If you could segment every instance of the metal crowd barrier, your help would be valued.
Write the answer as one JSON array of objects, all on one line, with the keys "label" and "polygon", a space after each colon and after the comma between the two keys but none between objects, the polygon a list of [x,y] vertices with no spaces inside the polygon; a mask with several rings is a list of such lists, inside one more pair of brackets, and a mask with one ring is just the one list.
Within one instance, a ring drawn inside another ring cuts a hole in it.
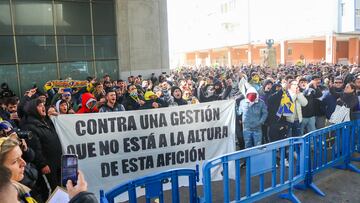
[{"label": "metal crowd barrier", "polygon": [[173,203],[177,203],[180,202],[179,188],[178,179],[181,176],[188,176],[189,184],[189,203],[197,203],[198,199],[196,185],[196,181],[198,181],[198,170],[186,169],[175,169],[153,175],[140,178],[135,180],[129,181],[114,188],[107,192],[104,192],[102,189],[100,192],[100,203],[114,203],[115,198],[120,195],[127,192],[130,203],[136,203],[137,201],[136,188],[143,187],[145,188],[145,193],[146,203],[150,203],[151,199],[158,198],[160,203],[164,203],[163,189],[163,185],[164,181],[170,179],[172,192],[171,194]]},{"label": "metal crowd barrier", "polygon": [[313,182],[313,177],[322,171],[335,166],[340,169],[348,169],[360,173],[360,170],[351,164],[352,159],[352,155],[358,145],[359,135],[354,133],[359,131],[359,126],[357,125],[357,121],[351,121],[329,126],[315,131],[314,131],[303,136],[306,144],[306,155],[307,163],[306,174],[304,184],[295,186],[298,189],[303,189],[310,188],[316,193],[322,196],[326,196]]},{"label": "metal crowd barrier", "polygon": [[[360,170],[350,163],[353,161],[360,161],[360,158],[354,158],[353,154],[360,151],[360,120],[341,123],[311,132],[301,137],[294,137],[267,144],[220,156],[207,161],[204,163],[202,171],[203,175],[203,197],[197,197],[196,186],[198,179],[198,169],[194,170],[190,169],[177,169],[142,178],[122,184],[108,192],[100,191],[100,199],[102,203],[113,203],[115,197],[123,193],[128,192],[129,198],[129,202],[136,202],[136,187],[145,187],[146,195],[146,202],[150,202],[151,199],[158,197],[161,203],[163,202],[163,180],[171,177],[172,193],[172,202],[179,202],[178,176],[189,176],[190,203],[200,202],[210,203],[214,201],[219,202],[251,202],[262,199],[273,194],[288,190],[286,194],[279,195],[280,197],[288,199],[293,202],[300,202],[293,192],[293,188],[302,189],[310,188],[320,195],[325,195],[313,182],[314,176],[322,171],[332,167],[351,170],[360,174]],[[221,171],[222,179],[223,194],[217,194],[214,199],[212,191],[213,180],[211,174],[213,170]],[[232,195],[230,192],[232,186],[236,194]],[[269,184],[265,184],[267,179],[271,180]],[[241,169],[241,165],[245,165],[245,169]],[[245,187],[241,188],[243,182]],[[220,196],[224,198],[219,200]]]},{"label": "metal crowd barrier", "polygon": [[[213,202],[211,176],[211,170],[217,167],[222,167],[223,179],[223,194],[224,192],[223,202],[230,202],[230,181],[229,169],[235,173],[235,202],[252,202],[287,189],[288,189],[288,193],[281,196],[295,202],[299,202],[299,201],[293,192],[293,186],[298,183],[304,180],[305,176],[305,165],[300,163],[305,163],[305,146],[303,138],[289,138],[287,139],[236,152],[218,157],[210,160],[203,164],[204,202]],[[245,176],[245,180],[241,180],[241,161],[245,161],[246,165]],[[257,176],[259,180],[259,188],[255,192],[252,186],[256,178]],[[241,193],[241,186],[242,181],[245,181],[246,188],[244,194]],[[267,186],[265,184],[265,177],[271,178],[271,185]],[[285,167],[285,158],[288,158],[289,167]],[[231,162],[233,162],[234,168],[233,170],[228,167]],[[277,170],[277,164],[280,169],[278,174]]]}]

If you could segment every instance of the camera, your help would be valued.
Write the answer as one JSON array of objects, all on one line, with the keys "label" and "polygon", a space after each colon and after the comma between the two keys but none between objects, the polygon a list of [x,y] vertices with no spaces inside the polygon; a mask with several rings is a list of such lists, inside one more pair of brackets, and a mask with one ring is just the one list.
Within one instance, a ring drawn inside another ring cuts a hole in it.
[{"label": "camera", "polygon": [[30,131],[23,131],[19,129],[17,129],[13,131],[17,132],[16,133],[19,139],[23,139],[27,140],[32,139],[32,132]]}]

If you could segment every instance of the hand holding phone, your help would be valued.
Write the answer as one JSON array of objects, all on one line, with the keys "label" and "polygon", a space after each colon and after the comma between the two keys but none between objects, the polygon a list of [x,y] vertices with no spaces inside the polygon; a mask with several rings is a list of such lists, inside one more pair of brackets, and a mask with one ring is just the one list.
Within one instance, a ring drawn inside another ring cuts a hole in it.
[{"label": "hand holding phone", "polygon": [[77,184],[78,176],[78,159],[77,155],[73,154],[68,154],[66,155],[62,155],[61,166],[61,185],[64,187],[66,187],[68,180],[71,180],[72,184],[75,185]]},{"label": "hand holding phone", "polygon": [[73,182],[69,180],[66,185],[67,191],[69,195],[70,199],[77,195],[78,193],[87,191],[87,182],[86,182],[83,174],[79,169],[78,174],[78,178],[77,185],[75,186],[71,183]]}]

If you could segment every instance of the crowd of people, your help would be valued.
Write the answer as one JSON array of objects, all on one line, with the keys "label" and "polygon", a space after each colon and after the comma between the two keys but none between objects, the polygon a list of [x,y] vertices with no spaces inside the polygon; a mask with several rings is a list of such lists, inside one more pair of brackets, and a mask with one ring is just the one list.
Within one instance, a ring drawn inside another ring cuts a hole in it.
[{"label": "crowd of people", "polygon": [[[0,167],[4,167],[10,170],[10,179],[17,189],[19,199],[25,202],[29,202],[29,195],[39,202],[44,202],[48,197],[50,191],[55,189],[60,183],[60,170],[62,150],[58,135],[49,117],[64,114],[74,114],[131,111],[135,110],[152,109],[194,104],[221,100],[234,99],[236,107],[236,133],[238,148],[242,149],[294,136],[299,136],[333,123],[356,119],[357,113],[360,109],[359,103],[360,95],[360,68],[355,65],[308,64],[304,66],[280,66],[276,68],[272,68],[250,65],[227,67],[181,67],[168,73],[164,72],[157,77],[154,73],[148,78],[144,78],[140,75],[136,76],[130,76],[125,80],[111,80],[109,74],[100,79],[90,77],[86,78],[86,86],[80,87],[55,87],[51,82],[45,83],[44,88],[34,87],[25,92],[20,98],[13,93],[6,83],[1,84],[0,97],[0,135],[2,140],[0,144]],[[86,193],[87,198],[92,198],[90,193]],[[5,188],[6,184],[0,184]]]}]

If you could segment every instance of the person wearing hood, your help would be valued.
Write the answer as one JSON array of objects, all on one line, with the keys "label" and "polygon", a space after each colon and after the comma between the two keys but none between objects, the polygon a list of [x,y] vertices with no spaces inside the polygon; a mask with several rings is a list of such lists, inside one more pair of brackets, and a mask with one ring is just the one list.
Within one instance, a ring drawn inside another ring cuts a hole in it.
[{"label": "person wearing hood", "polygon": [[243,132],[243,136],[245,144],[245,148],[256,146],[262,144],[262,127],[267,117],[268,113],[267,108],[264,102],[260,100],[257,91],[252,86],[246,91],[246,95],[245,99],[241,100],[240,103],[237,114],[242,116]]},{"label": "person wearing hood", "polygon": [[251,72],[251,77],[249,83],[250,85],[254,87],[256,91],[259,91],[261,87],[261,83],[259,74],[257,72],[253,72],[252,74]]},{"label": "person wearing hood", "polygon": [[86,113],[95,113],[99,111],[97,107],[97,102],[94,96],[90,93],[84,93],[82,96],[82,104],[81,108],[77,111],[77,114]]},{"label": "person wearing hood", "polygon": [[21,98],[19,103],[17,107],[18,118],[22,119],[27,116],[27,111],[26,113],[25,107],[29,101],[36,98],[40,98],[45,104],[46,106],[46,94],[45,94],[41,91],[39,91],[37,87],[33,87],[32,89],[27,90],[23,97]]},{"label": "person wearing hood", "polygon": [[70,105],[66,100],[62,99],[60,99],[54,104],[56,105],[51,106],[47,112],[48,112],[48,116],[56,116],[60,114],[72,114],[76,113],[71,109],[70,110]]},{"label": "person wearing hood", "polygon": [[264,101],[266,105],[268,104],[268,100],[269,96],[273,93],[272,90],[273,84],[272,80],[268,79],[264,81],[262,87],[259,92],[259,97]]},{"label": "person wearing hood", "polygon": [[188,104],[186,100],[183,99],[183,95],[182,91],[179,87],[175,86],[174,85],[171,89],[172,103],[171,102],[170,106],[177,106],[184,105]]},{"label": "person wearing hood", "polygon": [[160,102],[158,100],[157,96],[153,91],[149,90],[147,90],[144,95],[145,103],[141,108],[142,109],[149,109],[158,108],[162,107]]},{"label": "person wearing hood", "polygon": [[214,101],[222,99],[223,93],[224,92],[223,88],[223,84],[220,80],[216,80],[214,83],[214,93],[212,99]]},{"label": "person wearing hood", "polygon": [[[26,109],[28,113],[24,126],[22,126],[22,130],[27,130],[32,132],[32,139],[29,139],[29,145],[35,152],[35,158],[34,163],[41,174],[46,175],[48,181],[52,190],[54,190],[56,186],[60,184],[60,176],[61,162],[62,150],[60,141],[58,135],[52,122],[47,116],[44,101],[43,103],[41,99],[37,98],[32,100],[27,104]],[[39,178],[36,184],[40,189],[43,199],[47,199],[48,190],[46,184],[42,178]]]}]

